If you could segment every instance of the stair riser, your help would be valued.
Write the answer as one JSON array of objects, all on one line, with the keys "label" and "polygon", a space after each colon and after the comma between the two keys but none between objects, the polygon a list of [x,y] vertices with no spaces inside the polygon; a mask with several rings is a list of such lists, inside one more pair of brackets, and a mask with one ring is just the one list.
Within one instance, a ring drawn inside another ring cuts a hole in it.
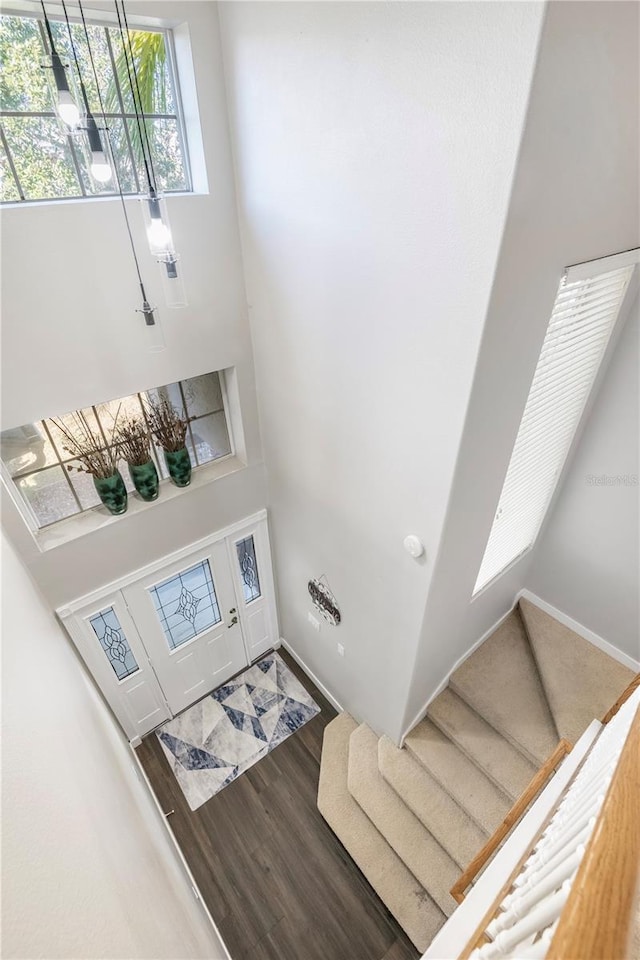
[{"label": "stair riser", "polygon": [[[503,737],[510,745],[524,756],[533,766],[537,768],[543,764],[552,751],[545,756],[537,757],[532,753],[505,728],[496,724],[484,715],[481,717],[494,728],[499,735]],[[464,690],[457,686],[452,677],[449,683],[449,688],[462,700],[471,708],[475,710],[474,704],[468,700],[465,695]]]},{"label": "stair riser", "polygon": [[348,777],[348,788],[351,795],[374,826],[431,898],[448,917],[456,909],[456,903],[448,892],[459,876],[459,868],[433,836],[414,815],[390,786],[385,782],[378,769],[378,738],[366,725],[361,725],[351,736],[349,750]]},{"label": "stair riser", "polygon": [[465,779],[459,784],[450,783],[442,775],[441,764],[426,762],[418,750],[414,750],[411,738],[406,739],[404,748],[412,757],[440,786],[481,830],[490,836],[506,816],[512,805],[511,800],[489,780],[467,756],[459,750],[439,729],[437,733],[445,739],[471,769],[470,773],[482,781],[482,786],[476,783],[474,793],[477,799],[477,805],[471,802]]},{"label": "stair riser", "polygon": [[[506,800],[510,807],[518,797],[522,791],[508,789],[502,784],[498,778],[480,764],[475,756],[465,746],[461,741],[454,730],[450,729],[445,723],[441,723],[435,716],[428,714],[429,720],[446,736],[450,739],[467,759],[473,763],[496,788]],[[524,782],[522,789],[527,785]]]},{"label": "stair riser", "polygon": [[[414,760],[408,750],[399,751],[393,746],[388,747],[389,753],[382,751],[382,740],[379,746],[379,770],[385,781],[457,864],[462,872],[485,843],[489,836],[423,766]],[[409,769],[413,765],[414,773]],[[394,757],[393,751],[399,755]]]},{"label": "stair riser", "polygon": [[324,818],[373,888],[421,953],[425,951],[435,935],[445,921],[445,915],[428,896],[377,830],[373,826],[348,791],[347,778],[349,739],[357,725],[347,713],[341,713],[325,728],[318,794],[318,808]]}]

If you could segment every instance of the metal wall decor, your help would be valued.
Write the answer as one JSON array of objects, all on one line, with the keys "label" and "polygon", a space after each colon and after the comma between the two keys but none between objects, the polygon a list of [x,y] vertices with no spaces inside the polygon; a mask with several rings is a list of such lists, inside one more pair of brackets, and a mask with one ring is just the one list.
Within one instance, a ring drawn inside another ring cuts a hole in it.
[{"label": "metal wall decor", "polygon": [[332,592],[324,575],[322,577],[313,579],[308,582],[308,589],[314,605],[328,622],[335,626],[339,625],[341,621],[341,616],[336,599]]}]

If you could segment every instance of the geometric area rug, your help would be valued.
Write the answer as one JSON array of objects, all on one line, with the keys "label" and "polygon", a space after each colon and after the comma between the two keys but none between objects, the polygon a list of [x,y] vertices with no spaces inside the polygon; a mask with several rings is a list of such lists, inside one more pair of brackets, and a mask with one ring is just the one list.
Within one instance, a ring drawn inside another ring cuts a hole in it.
[{"label": "geometric area rug", "polygon": [[320,709],[278,654],[272,652],[158,729],[156,733],[191,810],[195,810],[281,743],[318,713]]}]

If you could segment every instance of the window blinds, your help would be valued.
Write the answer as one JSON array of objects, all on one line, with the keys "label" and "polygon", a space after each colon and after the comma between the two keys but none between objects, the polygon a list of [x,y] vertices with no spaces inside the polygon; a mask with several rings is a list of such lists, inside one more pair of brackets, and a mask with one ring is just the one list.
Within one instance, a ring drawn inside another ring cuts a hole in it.
[{"label": "window blinds", "polygon": [[[535,541],[566,458],[617,317],[634,268],[632,264],[601,272],[611,260],[629,262],[629,255],[590,264],[568,269],[561,283],[534,376],[475,587],[474,594],[500,573]],[[587,266],[597,271],[595,275],[584,276]]]}]

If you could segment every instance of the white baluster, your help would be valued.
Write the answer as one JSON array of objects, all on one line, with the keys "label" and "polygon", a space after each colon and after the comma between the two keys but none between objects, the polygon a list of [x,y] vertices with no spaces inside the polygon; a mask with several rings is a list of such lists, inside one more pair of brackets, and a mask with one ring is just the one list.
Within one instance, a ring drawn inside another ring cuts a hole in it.
[{"label": "white baluster", "polygon": [[571,832],[575,832],[575,828],[578,827],[593,816],[596,816],[603,803],[606,792],[606,788],[604,789],[589,798],[567,817],[566,821],[558,825],[556,829],[548,836],[548,847],[554,845],[565,834]]},{"label": "white baluster", "polygon": [[582,853],[575,852],[545,876],[541,876],[539,881],[529,891],[514,899],[507,905],[506,899],[503,904],[504,912],[497,916],[487,927],[487,932],[492,939],[496,938],[497,934],[525,916],[542,900],[558,889],[569,878],[575,874],[582,858]]},{"label": "white baluster", "polygon": [[542,901],[524,918],[516,923],[510,928],[499,933],[494,941],[480,948],[477,954],[478,960],[498,960],[507,956],[520,943],[536,933],[543,930],[558,918],[568,897],[570,888],[570,879],[564,883],[562,888],[551,896]]},{"label": "white baluster", "polygon": [[[559,845],[555,853],[546,859],[541,855],[531,869],[517,877],[513,885],[520,888],[526,884],[529,888],[533,883],[538,882],[540,874],[554,868],[565,859],[568,854],[566,845]],[[593,825],[587,822],[581,832],[575,837],[575,841],[571,842],[570,847],[575,843],[576,850],[581,845],[586,845],[592,831]]]},{"label": "white baluster", "polygon": [[[527,875],[521,874],[516,879],[521,882],[514,885],[512,892],[507,896],[503,902],[503,907],[507,908],[514,897],[522,896],[533,888],[546,875],[559,867],[562,863],[566,862],[566,855],[564,851],[560,851],[551,861],[536,871],[531,872]],[[582,857],[586,848],[586,843],[589,836],[589,830],[587,828],[576,847],[575,853]]]},{"label": "white baluster", "polygon": [[596,789],[587,796],[584,801],[579,804],[569,812],[566,818],[558,824],[553,833],[549,835],[549,841],[553,840],[570,826],[574,822],[587,816],[592,812],[598,811],[603,802],[608,789],[608,784],[597,784]]},{"label": "white baluster", "polygon": [[514,960],[544,960],[549,949],[556,924],[551,927],[548,927],[534,943],[528,946],[516,945],[511,955]]},{"label": "white baluster", "polygon": [[596,821],[596,816],[592,815],[591,817],[582,819],[571,826],[565,834],[561,835],[557,838],[545,848],[539,851],[539,866],[547,865],[554,856],[561,850],[565,850],[572,846],[576,846],[578,842],[578,838],[587,826],[591,831]]}]

